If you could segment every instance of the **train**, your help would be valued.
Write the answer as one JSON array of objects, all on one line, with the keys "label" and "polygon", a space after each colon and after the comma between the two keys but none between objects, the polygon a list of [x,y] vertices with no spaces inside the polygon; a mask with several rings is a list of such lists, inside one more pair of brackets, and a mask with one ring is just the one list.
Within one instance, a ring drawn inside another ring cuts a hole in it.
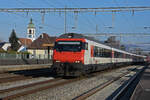
[{"label": "train", "polygon": [[126,51],[111,47],[102,43],[99,41],[87,36],[81,34],[73,33],[67,33],[60,35],[55,41],[55,43],[53,53],[53,64],[52,66],[53,72],[59,76],[78,76],[87,74],[92,72],[99,71],[103,70],[120,66],[135,64],[140,63],[144,63],[146,60],[146,56],[130,53]]}]

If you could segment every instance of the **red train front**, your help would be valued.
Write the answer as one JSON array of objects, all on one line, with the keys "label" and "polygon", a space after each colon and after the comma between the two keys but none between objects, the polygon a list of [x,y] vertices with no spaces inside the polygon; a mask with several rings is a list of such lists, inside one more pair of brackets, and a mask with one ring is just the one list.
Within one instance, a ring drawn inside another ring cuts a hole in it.
[{"label": "red train front", "polygon": [[54,50],[53,59],[53,68],[58,75],[65,76],[79,76],[83,70],[84,66],[83,68],[84,60],[84,55],[85,49],[84,51],[85,43],[85,39],[79,38],[73,38],[72,39],[73,35],[70,35],[70,38],[60,38],[56,39]]}]

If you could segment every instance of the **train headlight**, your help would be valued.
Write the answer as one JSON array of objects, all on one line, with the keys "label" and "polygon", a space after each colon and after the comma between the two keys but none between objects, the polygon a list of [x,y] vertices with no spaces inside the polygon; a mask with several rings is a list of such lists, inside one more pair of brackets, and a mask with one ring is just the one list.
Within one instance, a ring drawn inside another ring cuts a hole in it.
[{"label": "train headlight", "polygon": [[80,63],[80,61],[75,61],[75,63]]},{"label": "train headlight", "polygon": [[57,60],[56,60],[55,62],[61,62]]}]

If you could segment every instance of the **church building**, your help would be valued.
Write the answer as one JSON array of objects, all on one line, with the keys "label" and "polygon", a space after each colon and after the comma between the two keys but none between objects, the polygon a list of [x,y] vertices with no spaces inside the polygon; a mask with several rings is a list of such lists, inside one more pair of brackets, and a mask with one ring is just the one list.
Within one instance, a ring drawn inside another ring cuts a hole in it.
[{"label": "church building", "polygon": [[26,38],[19,38],[19,41],[18,41],[20,44],[21,45],[18,51],[18,52],[22,51],[26,51],[30,53],[31,54],[31,58],[40,59],[51,59],[53,54],[53,48],[55,41],[56,37],[54,36],[50,36],[46,33],[42,33],[39,37],[36,38],[36,29],[32,19],[30,19],[30,21],[27,27]]},{"label": "church building", "polygon": [[34,26],[33,22],[32,18],[31,18],[29,23],[27,27],[27,31],[26,36],[28,38],[19,38],[19,41],[18,41],[20,45],[20,49],[19,47],[18,52],[22,51],[26,51],[26,49],[30,46],[28,45],[32,45],[31,44],[36,38],[36,33],[35,35],[36,30],[35,25]]}]

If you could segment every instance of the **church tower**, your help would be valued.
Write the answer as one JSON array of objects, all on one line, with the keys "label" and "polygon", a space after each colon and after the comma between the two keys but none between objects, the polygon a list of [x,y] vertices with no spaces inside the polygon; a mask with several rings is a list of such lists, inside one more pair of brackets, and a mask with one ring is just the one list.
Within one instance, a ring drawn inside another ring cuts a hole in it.
[{"label": "church tower", "polygon": [[32,40],[33,42],[35,39],[35,27],[32,21],[32,17],[30,20],[30,23],[28,24],[27,31],[27,38]]}]

